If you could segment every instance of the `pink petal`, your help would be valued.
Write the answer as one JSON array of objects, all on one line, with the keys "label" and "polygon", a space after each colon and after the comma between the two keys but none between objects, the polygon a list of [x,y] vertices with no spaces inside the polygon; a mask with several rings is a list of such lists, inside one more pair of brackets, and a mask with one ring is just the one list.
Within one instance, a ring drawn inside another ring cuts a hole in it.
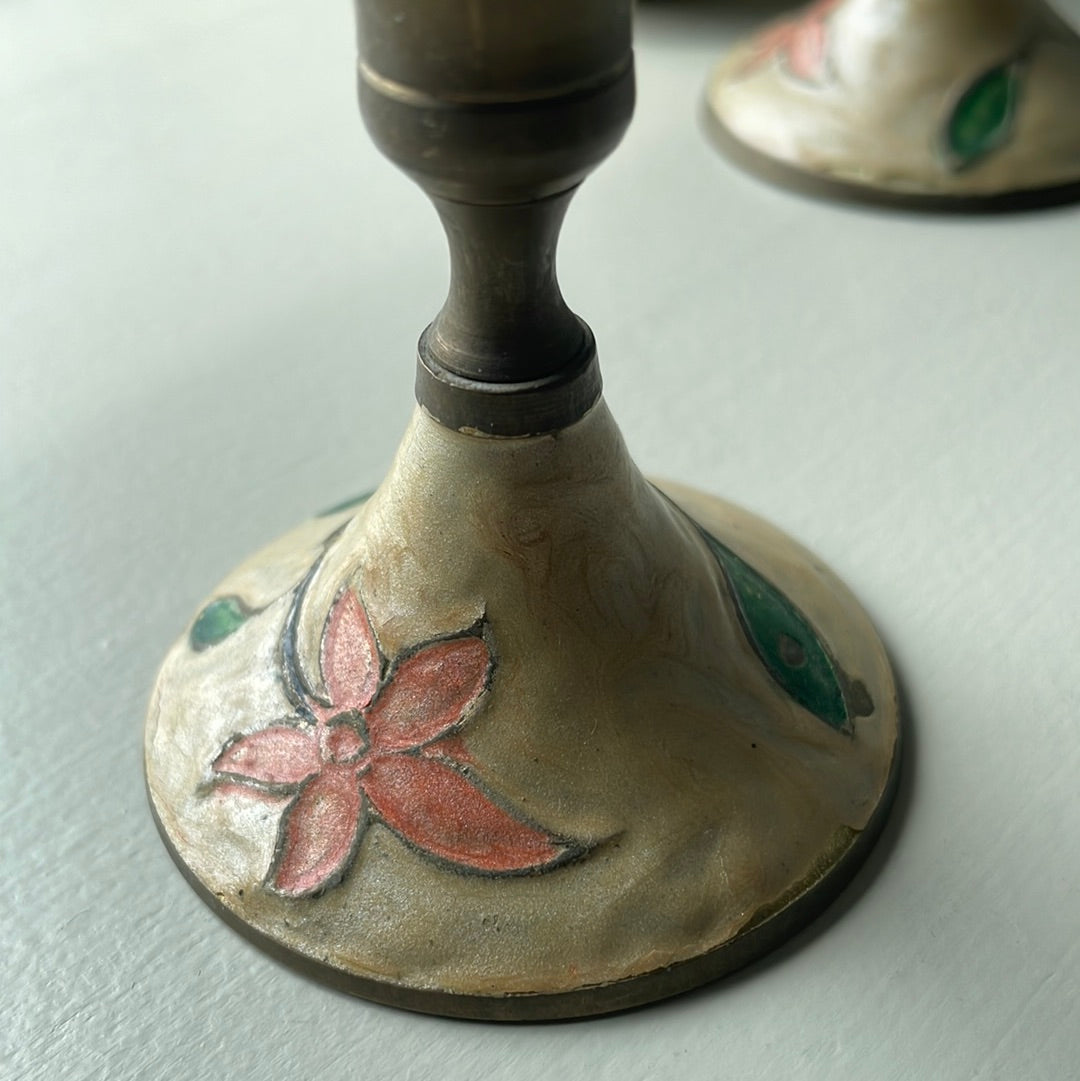
[{"label": "pink petal", "polygon": [[347,589],[333,605],[327,620],[321,648],[321,671],[335,713],[366,708],[377,688],[379,679],[379,663],[377,645],[367,616],[355,592]]},{"label": "pink petal", "polygon": [[795,27],[794,21],[788,18],[780,21],[766,28],[759,34],[754,43],[759,58],[763,59],[774,52],[779,48],[786,45]]},{"label": "pink petal", "polygon": [[320,763],[318,744],[313,731],[289,726],[275,726],[239,738],[226,745],[212,766],[214,772],[252,780],[269,785],[298,784],[317,771]]},{"label": "pink petal", "polygon": [[422,851],[463,867],[494,874],[536,870],[564,856],[568,850],[547,833],[516,818],[498,806],[459,771],[437,759],[401,755],[378,756],[360,780],[373,806],[386,824]]},{"label": "pink petal", "polygon": [[270,884],[279,892],[291,896],[303,896],[320,891],[336,883],[350,863],[358,836],[363,802],[354,767],[329,765],[300,790],[298,797],[283,815],[279,829],[278,853],[269,877]]},{"label": "pink petal", "polygon": [[473,765],[473,758],[462,736],[457,733],[451,732],[450,734],[432,743],[426,745],[421,749],[421,753],[428,757],[444,759],[459,766]]},{"label": "pink petal", "polygon": [[366,716],[372,747],[383,752],[413,748],[433,740],[460,720],[486,686],[491,666],[490,652],[482,638],[468,635],[434,643],[422,648],[399,666]]},{"label": "pink petal", "polygon": [[811,83],[820,82],[824,73],[827,39],[826,27],[822,18],[813,15],[795,27],[788,44],[786,56],[789,71],[798,78]]}]

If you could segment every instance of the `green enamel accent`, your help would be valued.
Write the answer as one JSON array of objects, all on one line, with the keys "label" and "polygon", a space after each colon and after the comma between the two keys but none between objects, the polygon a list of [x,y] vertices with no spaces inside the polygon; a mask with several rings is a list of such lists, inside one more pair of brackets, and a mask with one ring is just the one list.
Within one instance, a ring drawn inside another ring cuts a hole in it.
[{"label": "green enamel accent", "polygon": [[255,613],[236,596],[225,596],[212,601],[205,606],[196,618],[190,632],[190,643],[193,650],[200,651],[218,643],[233,633]]},{"label": "green enamel accent", "polygon": [[375,490],[372,489],[319,512],[315,517],[327,517],[340,513],[358,506],[364,503],[373,495]]},{"label": "green enamel accent", "polygon": [[978,78],[959,99],[949,120],[946,133],[947,146],[954,169],[962,169],[974,163],[1004,143],[1008,137],[1014,120],[1020,85],[1018,63],[1009,62],[993,68]]},{"label": "green enamel accent", "polygon": [[843,731],[850,731],[850,718],[837,672],[829,655],[807,620],[786,596],[738,556],[703,529],[702,534],[721,567],[734,595],[740,620],[751,644],[772,677],[791,698],[831,727]]}]

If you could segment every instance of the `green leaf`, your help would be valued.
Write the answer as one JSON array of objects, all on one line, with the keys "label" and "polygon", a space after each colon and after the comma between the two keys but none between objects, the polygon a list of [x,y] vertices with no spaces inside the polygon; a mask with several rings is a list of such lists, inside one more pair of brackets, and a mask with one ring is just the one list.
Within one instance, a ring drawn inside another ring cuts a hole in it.
[{"label": "green leaf", "polygon": [[213,600],[202,609],[192,625],[189,638],[192,649],[200,651],[218,643],[233,633],[255,613],[244,604],[240,598],[230,595]]},{"label": "green leaf", "polygon": [[956,103],[946,129],[947,150],[954,170],[966,168],[1003,144],[1009,137],[1013,124],[1020,91],[1020,64],[1014,60],[990,69],[974,81]]},{"label": "green leaf", "polygon": [[374,488],[319,512],[315,517],[328,517],[343,512],[366,502],[374,493]]},{"label": "green leaf", "polygon": [[740,621],[753,648],[776,683],[799,704],[836,730],[851,731],[851,721],[838,673],[828,652],[805,617],[787,597],[748,564],[702,528],[702,534],[723,571],[734,596]]}]

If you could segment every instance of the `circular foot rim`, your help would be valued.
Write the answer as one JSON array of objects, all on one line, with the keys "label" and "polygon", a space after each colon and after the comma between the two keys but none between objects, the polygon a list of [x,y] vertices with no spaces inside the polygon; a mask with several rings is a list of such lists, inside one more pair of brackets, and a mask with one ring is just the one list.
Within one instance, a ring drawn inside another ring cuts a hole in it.
[{"label": "circular foot rim", "polygon": [[827,174],[812,172],[756,149],[738,137],[716,114],[706,98],[701,105],[702,121],[707,137],[723,156],[743,171],[774,186],[799,195],[836,202],[914,212],[987,215],[1049,209],[1080,201],[1080,180],[1044,187],[1008,191],[984,195],[971,195],[908,191],[833,177]]}]

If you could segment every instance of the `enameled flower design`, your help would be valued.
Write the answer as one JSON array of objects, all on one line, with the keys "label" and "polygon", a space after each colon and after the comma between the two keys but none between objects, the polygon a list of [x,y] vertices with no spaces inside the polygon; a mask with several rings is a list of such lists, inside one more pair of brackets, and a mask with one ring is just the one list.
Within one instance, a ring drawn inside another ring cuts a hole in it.
[{"label": "enameled flower design", "polygon": [[747,75],[775,58],[787,73],[804,83],[818,85],[825,81],[827,74],[828,18],[843,0],[819,0],[795,16],[783,19],[766,28],[753,42],[751,54],[743,70]]},{"label": "enameled flower design", "polygon": [[371,822],[380,821],[420,853],[467,872],[489,874],[533,873],[549,869],[582,850],[529,822],[483,789],[456,733],[488,689],[493,670],[492,654],[484,637],[472,630],[419,644],[386,665],[364,608],[355,592],[347,589],[335,600],[324,627],[320,657],[325,696],[304,690],[297,717],[228,741],[211,766],[215,781],[230,783],[230,791],[291,796],[280,820],[276,850],[265,884],[278,893],[294,897],[315,895],[336,884],[348,869]]}]

